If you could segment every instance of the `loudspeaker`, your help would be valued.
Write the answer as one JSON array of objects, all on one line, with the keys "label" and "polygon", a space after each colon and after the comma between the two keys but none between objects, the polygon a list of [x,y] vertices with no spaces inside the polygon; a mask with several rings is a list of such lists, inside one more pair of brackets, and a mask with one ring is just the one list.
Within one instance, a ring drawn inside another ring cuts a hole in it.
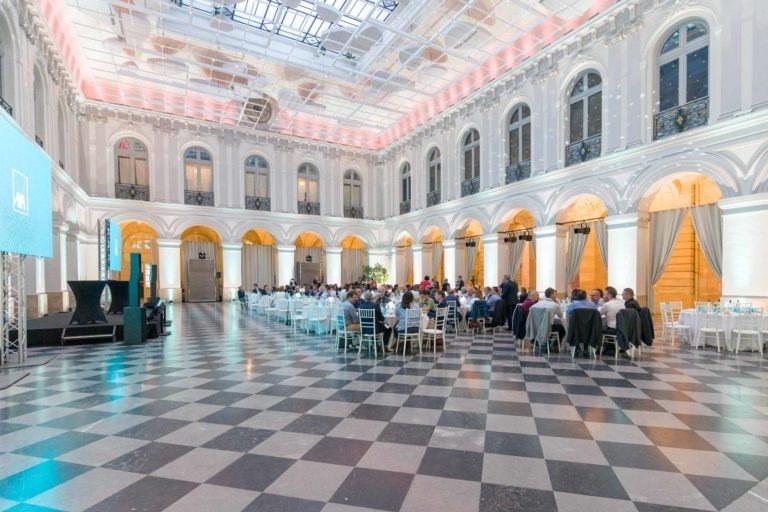
[{"label": "loudspeaker", "polygon": [[150,297],[158,297],[157,288],[157,279],[158,277],[157,272],[158,268],[156,264],[150,265]]},{"label": "loudspeaker", "polygon": [[130,307],[139,307],[140,305],[141,289],[140,291],[141,283],[141,255],[137,253],[131,253],[130,258],[129,298],[128,305]]}]

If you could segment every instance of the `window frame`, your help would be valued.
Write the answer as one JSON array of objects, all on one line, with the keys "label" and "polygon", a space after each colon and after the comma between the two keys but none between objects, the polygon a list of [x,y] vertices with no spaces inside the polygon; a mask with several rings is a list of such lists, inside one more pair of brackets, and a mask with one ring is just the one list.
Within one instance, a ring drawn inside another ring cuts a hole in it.
[{"label": "window frame", "polygon": [[[568,91],[567,114],[568,121],[566,126],[567,138],[567,145],[571,145],[595,137],[602,135],[603,120],[602,117],[602,95],[604,82],[601,75],[597,70],[592,69],[588,69],[581,72],[572,80]],[[590,134],[589,130],[590,118],[589,100],[599,94],[600,96],[600,130],[596,133]],[[574,140],[571,139],[573,118],[571,118],[573,106],[578,103],[582,103],[581,122],[581,138]],[[600,80],[599,84],[589,87],[589,75],[596,75]],[[574,89],[581,79],[583,80],[584,86],[583,90],[574,94]]]},{"label": "window frame", "polygon": [[412,195],[412,171],[411,166],[409,162],[405,162],[401,167],[400,174],[400,194],[401,198],[400,202],[402,203],[411,201]]},{"label": "window frame", "polygon": [[[115,162],[116,182],[121,185],[145,186],[149,187],[149,150],[146,144],[142,141],[135,137],[129,136],[124,136],[117,140],[115,144]],[[144,160],[146,167],[146,183],[139,183],[136,164],[137,160]],[[120,164],[120,159],[128,157],[128,162],[129,182],[121,181]],[[130,147],[125,153],[120,148],[120,144],[126,140]],[[142,155],[136,150],[135,143],[139,143],[143,148],[143,157],[145,158],[140,158]]]},{"label": "window frame", "polygon": [[[319,179],[319,170],[315,165],[308,162],[303,162],[297,169],[297,190],[298,202],[318,203],[320,202]],[[305,198],[301,197],[299,190],[301,186],[302,182],[304,182],[305,192]],[[314,183],[315,197],[309,194],[312,190],[311,184]]]},{"label": "window frame", "polygon": [[[711,55],[708,50],[711,42],[711,31],[709,25],[703,20],[696,18],[683,21],[667,31],[660,43],[656,55],[656,69],[655,84],[656,96],[655,107],[656,113],[665,112],[672,109],[681,107],[689,103],[710,96]],[[707,48],[707,95],[691,100],[687,99],[688,79],[688,56],[693,53],[702,49]],[[677,81],[677,103],[669,108],[661,109],[661,67],[678,60]],[[706,30],[705,34],[697,38],[693,42],[689,42],[687,30],[690,24],[698,24]],[[677,47],[664,53],[661,51],[677,31],[679,33]]]},{"label": "window frame", "polygon": [[[185,191],[204,193],[214,193],[214,158],[210,151],[201,146],[190,146],[184,150],[183,156],[184,166]],[[206,165],[210,167],[210,190],[202,190],[202,167]],[[195,165],[196,188],[189,187],[187,179],[187,165]],[[196,156],[194,159],[187,156],[187,153],[192,150],[196,150]],[[203,154],[207,154],[209,158],[207,160],[202,157]]]},{"label": "window frame", "polygon": [[427,157],[427,165],[428,171],[427,175],[428,185],[428,189],[430,193],[441,192],[442,184],[441,186],[442,170],[442,155],[440,150],[438,147],[434,147],[429,150]]},{"label": "window frame", "polygon": [[[262,156],[254,153],[247,156],[244,161],[245,189],[245,196],[247,197],[270,198],[270,169],[269,162]],[[266,182],[266,195],[263,196],[258,194],[259,190],[259,181],[262,176]],[[248,179],[248,175],[253,175],[254,194],[249,194]],[[255,165],[249,165],[248,161],[253,158],[257,159]],[[264,166],[259,165],[260,162],[264,162]]]},{"label": "window frame", "polygon": [[[508,117],[507,130],[507,139],[508,165],[515,165],[531,159],[532,151],[532,113],[530,108],[527,103],[520,103],[513,108]],[[517,130],[518,153],[515,161],[513,161],[512,148],[512,131]],[[528,158],[524,158],[525,149],[524,146],[524,137],[523,132],[526,125],[528,126],[528,145],[527,143]],[[515,113],[519,113],[518,120],[513,122]],[[523,117],[525,110],[523,109],[527,109],[527,116]]]},{"label": "window frame", "polygon": [[[480,165],[481,161],[480,146],[480,132],[475,128],[470,128],[462,138],[462,157],[463,182],[480,177],[481,171]],[[467,164],[467,156],[469,152],[470,156],[471,168],[471,173],[468,173]],[[476,138],[472,137],[476,134]]]},{"label": "window frame", "polygon": [[[344,208],[362,208],[363,192],[362,185],[363,181],[361,175],[353,169],[349,169],[344,173],[343,182],[343,198]],[[358,196],[357,204],[355,204],[354,197],[354,192],[357,188]],[[347,192],[349,189],[349,195]]]}]

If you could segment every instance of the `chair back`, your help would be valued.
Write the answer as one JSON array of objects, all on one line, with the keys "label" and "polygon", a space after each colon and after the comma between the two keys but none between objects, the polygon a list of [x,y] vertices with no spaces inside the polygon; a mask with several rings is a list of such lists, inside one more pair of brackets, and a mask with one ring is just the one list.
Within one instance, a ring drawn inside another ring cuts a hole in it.
[{"label": "chair back", "polygon": [[671,322],[677,322],[679,318],[679,315],[683,308],[682,301],[670,301],[668,306],[670,306],[668,310],[670,314],[669,318]]},{"label": "chair back", "polygon": [[734,330],[739,331],[751,331],[756,332],[760,331],[763,323],[763,316],[754,314],[744,315],[743,313],[738,319],[734,327]]},{"label": "chair back", "polygon": [[448,313],[448,307],[441,308],[437,308],[436,312],[435,323],[435,330],[441,332],[445,331],[445,326]]},{"label": "chair back", "polygon": [[452,301],[448,303],[447,312],[447,323],[450,325],[455,327],[457,323],[457,308],[455,302]]},{"label": "chair back", "polygon": [[701,328],[722,330],[722,320],[720,316],[715,314],[696,312],[698,319],[697,323]]},{"label": "chair back", "polygon": [[473,301],[471,308],[470,315],[470,319],[486,318],[490,315],[489,311],[489,307],[487,301],[483,299],[477,299]]},{"label": "chair back", "polygon": [[347,333],[346,328],[345,316],[344,316],[343,312],[337,312],[335,316],[336,320],[337,331],[341,334],[345,334]]},{"label": "chair back", "polygon": [[616,328],[618,336],[624,339],[629,344],[636,346],[638,346],[640,342],[640,319],[638,311],[632,308],[629,308],[618,311],[616,318]]},{"label": "chair back", "polygon": [[421,322],[421,309],[406,309],[406,328],[414,328],[412,327],[420,328]]},{"label": "chair back", "polygon": [[375,310],[367,308],[360,308],[358,311],[358,315],[360,320],[361,330],[363,334],[367,335],[371,335],[375,334]]},{"label": "chair back", "polygon": [[552,324],[554,317],[554,312],[548,308],[540,308],[532,307],[529,311],[529,319],[527,323],[526,336],[533,341],[540,343],[547,343],[552,332]]},{"label": "chair back", "polygon": [[264,295],[261,299],[260,305],[266,307],[272,306],[271,305],[271,297]]},{"label": "chair back", "polygon": [[283,312],[287,312],[288,311],[288,307],[289,301],[286,299],[276,299],[275,304],[276,309],[279,311]]},{"label": "chair back", "polygon": [[254,293],[248,293],[247,296],[247,303],[250,305],[254,305],[257,303],[258,299],[258,295]]},{"label": "chair back", "polygon": [[570,346],[577,346],[580,344],[593,347],[597,347],[602,337],[602,323],[598,309],[592,309],[580,308],[573,310],[569,318],[568,325],[567,341]]}]

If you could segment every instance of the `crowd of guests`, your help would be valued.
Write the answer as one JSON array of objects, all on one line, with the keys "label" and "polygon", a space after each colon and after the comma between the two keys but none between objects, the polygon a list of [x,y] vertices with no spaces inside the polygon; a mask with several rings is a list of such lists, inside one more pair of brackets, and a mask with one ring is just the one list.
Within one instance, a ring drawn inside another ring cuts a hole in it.
[{"label": "crowd of guests", "polygon": [[[418,332],[419,324],[413,321],[409,326],[407,318],[407,310],[419,310],[430,318],[434,318],[438,308],[455,307],[457,321],[462,322],[461,306],[468,309],[467,318],[470,328],[476,326],[481,318],[487,327],[503,327],[509,331],[514,331],[513,325],[515,308],[519,303],[523,323],[532,308],[544,308],[552,310],[554,320],[552,331],[558,333],[561,340],[565,339],[566,332],[565,325],[576,309],[593,309],[599,311],[603,324],[603,333],[616,335],[616,318],[619,311],[627,308],[640,310],[642,306],[636,301],[632,288],[625,288],[620,296],[614,287],[608,286],[605,290],[595,289],[590,292],[577,288],[573,290],[569,300],[561,302],[555,288],[547,288],[542,298],[538,291],[521,288],[507,274],[498,286],[478,288],[467,286],[461,276],[457,277],[456,286],[452,286],[447,278],[440,282],[427,275],[416,285],[379,285],[373,280],[340,286],[321,283],[319,278],[315,278],[312,283],[300,286],[293,280],[286,286],[275,287],[253,284],[252,293],[280,298],[299,295],[319,299],[338,298],[341,302],[347,330],[360,329],[359,309],[371,309],[375,311],[375,334],[382,333],[388,342],[386,349],[391,352],[395,349],[398,333]],[[392,327],[388,326],[383,311],[391,303],[389,308],[396,319]],[[237,293],[241,303],[245,304],[246,293],[241,286]],[[627,347],[630,352],[635,348]]]}]

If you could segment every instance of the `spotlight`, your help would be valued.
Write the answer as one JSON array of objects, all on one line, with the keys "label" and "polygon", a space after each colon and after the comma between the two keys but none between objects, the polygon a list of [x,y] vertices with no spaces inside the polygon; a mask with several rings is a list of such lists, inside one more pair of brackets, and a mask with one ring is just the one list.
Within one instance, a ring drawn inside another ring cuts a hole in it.
[{"label": "spotlight", "polygon": [[203,251],[199,252],[198,253],[198,259],[203,260],[205,260],[207,255],[206,252],[201,252]]},{"label": "spotlight", "polygon": [[533,238],[532,235],[528,234],[524,234],[519,236],[519,240],[524,241],[532,241]]}]

